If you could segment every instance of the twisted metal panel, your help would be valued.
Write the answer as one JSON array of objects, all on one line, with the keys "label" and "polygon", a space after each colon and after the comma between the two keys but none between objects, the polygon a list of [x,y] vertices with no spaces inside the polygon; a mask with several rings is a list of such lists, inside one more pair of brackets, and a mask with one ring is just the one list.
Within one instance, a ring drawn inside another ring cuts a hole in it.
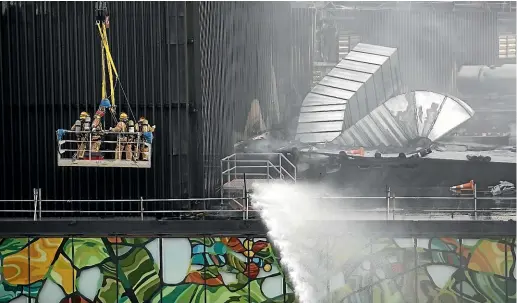
[{"label": "twisted metal panel", "polygon": [[360,43],[318,83],[304,99],[299,117],[296,138],[302,142],[311,143],[319,143],[333,140],[339,137],[342,131],[352,126],[386,100],[399,93],[401,86],[397,52],[396,48],[390,48]]},{"label": "twisted metal panel", "polygon": [[350,146],[362,146],[367,147],[390,146],[404,147],[410,142],[423,138],[427,138],[431,141],[436,141],[472,117],[475,113],[467,104],[457,98],[427,91],[417,91],[393,97],[382,104],[352,126],[344,131],[340,137],[334,141],[340,144]]}]

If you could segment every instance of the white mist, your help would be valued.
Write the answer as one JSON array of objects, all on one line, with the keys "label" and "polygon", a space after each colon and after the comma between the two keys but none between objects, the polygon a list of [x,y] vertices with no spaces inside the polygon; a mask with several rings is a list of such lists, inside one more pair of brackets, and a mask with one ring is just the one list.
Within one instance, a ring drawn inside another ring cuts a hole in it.
[{"label": "white mist", "polygon": [[356,256],[363,255],[369,251],[368,238],[360,236],[361,231],[355,230],[348,230],[345,221],[359,219],[357,213],[348,217],[341,203],[320,197],[330,194],[328,190],[312,185],[276,183],[270,183],[254,187],[254,192],[251,196],[254,208],[260,211],[261,217],[269,231],[268,236],[279,251],[282,263],[293,283],[294,291],[301,303],[332,302],[340,302],[351,290],[346,288],[346,274],[351,274],[344,264]]}]

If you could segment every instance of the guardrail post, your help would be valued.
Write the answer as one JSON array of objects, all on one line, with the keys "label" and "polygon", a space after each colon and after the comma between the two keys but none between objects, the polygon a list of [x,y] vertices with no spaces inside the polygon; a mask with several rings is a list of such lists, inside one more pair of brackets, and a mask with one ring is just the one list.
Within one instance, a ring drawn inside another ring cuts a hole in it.
[{"label": "guardrail post", "polygon": [[244,195],[242,202],[243,207],[242,210],[242,219],[245,220],[246,220],[246,198]]},{"label": "guardrail post", "polygon": [[91,161],[92,145],[92,136],[90,131],[89,136],[89,160]]},{"label": "guardrail post", "polygon": [[298,169],[296,168],[296,164],[292,163],[291,164],[291,165],[294,169],[294,183],[296,183],[296,179],[299,177],[296,176],[296,172]]},{"label": "guardrail post", "polygon": [[221,198],[224,198],[224,163],[223,165],[224,161],[223,159],[220,160],[221,174]]},{"label": "guardrail post", "polygon": [[249,196],[247,192],[246,191],[245,198],[245,220],[249,220]]},{"label": "guardrail post", "polygon": [[39,220],[43,219],[42,218],[42,193],[41,193],[42,191],[40,187],[38,190],[38,200],[39,216]]},{"label": "guardrail post", "polygon": [[282,167],[282,155],[280,152],[279,157],[279,165],[280,175],[280,179],[283,180]]},{"label": "guardrail post", "polygon": [[37,221],[37,212],[38,196],[38,192],[36,188],[33,188],[33,194],[34,208],[34,212],[33,221]]},{"label": "guardrail post", "polygon": [[271,162],[268,161],[266,162],[267,166],[267,178],[268,184],[270,179],[269,168],[269,163]]},{"label": "guardrail post", "polygon": [[[229,172],[227,176],[228,183],[229,182],[233,181],[232,180],[232,170],[237,170],[237,167],[235,166],[232,166],[232,162],[231,161],[227,161],[227,166],[226,164],[227,168],[225,169],[229,170]],[[235,165],[235,160],[233,164],[234,165]]]},{"label": "guardrail post", "polygon": [[142,133],[138,132],[137,137],[136,149],[136,153],[135,153],[137,156],[136,161],[138,161],[139,160],[141,156],[140,155],[140,146],[141,134]]},{"label": "guardrail post", "polygon": [[474,205],[474,219],[477,220],[477,185],[478,184],[474,183],[473,193]]},{"label": "guardrail post", "polygon": [[243,199],[244,199],[243,203],[244,207],[244,212],[243,214],[244,220],[247,220],[249,216],[248,211],[249,211],[248,194],[247,181],[246,177],[246,173],[244,173],[243,176],[244,180],[243,178],[244,185],[243,183]]},{"label": "guardrail post", "polygon": [[140,207],[141,221],[144,221],[144,206],[143,197],[140,197]]},{"label": "guardrail post", "polygon": [[386,199],[387,205],[386,216],[386,220],[389,220],[390,214],[390,188],[387,184],[386,187]]},{"label": "guardrail post", "polygon": [[391,189],[389,189],[389,191],[390,199],[391,199],[393,203],[392,202],[393,206],[393,210],[392,212],[393,216],[392,217],[394,221],[395,219],[396,205],[396,201],[395,197],[391,191]]},{"label": "guardrail post", "polygon": [[121,146],[120,147],[121,141],[121,136],[119,132],[117,135],[117,140],[115,148],[115,159],[117,159],[118,155],[116,154],[120,154],[120,160],[122,160],[122,154],[119,149]]}]

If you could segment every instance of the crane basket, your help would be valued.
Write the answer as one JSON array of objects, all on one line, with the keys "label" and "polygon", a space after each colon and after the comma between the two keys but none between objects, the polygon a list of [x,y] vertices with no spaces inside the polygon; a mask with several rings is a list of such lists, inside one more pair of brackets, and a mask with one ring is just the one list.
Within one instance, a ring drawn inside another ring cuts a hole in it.
[{"label": "crane basket", "polygon": [[[124,91],[109,46],[107,31],[110,24],[106,2],[97,2],[95,7],[96,11],[96,26],[99,33],[101,49],[102,89],[101,93],[102,99],[92,122],[88,112],[82,112],[80,117],[70,129],[60,129],[56,131],[58,147],[57,161],[59,166],[104,167],[118,167],[151,168],[152,143],[155,126],[149,126],[147,119],[141,117],[135,126],[135,118],[128,100],[124,92],[128,108],[133,120],[128,119],[127,114],[121,112],[126,118],[118,122],[116,117],[117,109],[115,94],[115,87],[119,85],[123,93]],[[107,111],[117,124],[114,128],[104,129],[104,117]],[[106,73],[108,76],[110,95],[107,95],[107,84]]]}]

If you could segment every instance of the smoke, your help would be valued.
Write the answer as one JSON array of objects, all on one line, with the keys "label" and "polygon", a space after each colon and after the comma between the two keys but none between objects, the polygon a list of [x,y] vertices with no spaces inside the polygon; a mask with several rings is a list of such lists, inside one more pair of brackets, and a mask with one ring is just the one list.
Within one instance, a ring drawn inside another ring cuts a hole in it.
[{"label": "smoke", "polygon": [[266,132],[258,136],[254,137],[250,140],[240,142],[236,144],[236,149],[240,151],[252,152],[257,153],[269,153],[276,152],[280,149],[289,145],[291,143],[286,140],[272,134],[272,132]]}]

